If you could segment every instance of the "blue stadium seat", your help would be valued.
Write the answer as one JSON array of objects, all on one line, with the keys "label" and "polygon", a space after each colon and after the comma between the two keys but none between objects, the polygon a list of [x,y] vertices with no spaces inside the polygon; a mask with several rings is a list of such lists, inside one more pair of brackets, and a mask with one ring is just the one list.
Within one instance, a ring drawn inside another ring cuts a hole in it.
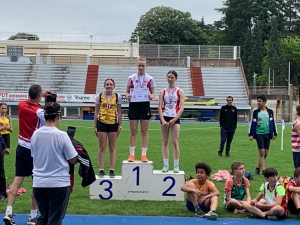
[{"label": "blue stadium seat", "polygon": [[209,121],[215,118],[217,113],[216,111],[200,111],[200,117],[199,115],[198,120],[203,121]]}]

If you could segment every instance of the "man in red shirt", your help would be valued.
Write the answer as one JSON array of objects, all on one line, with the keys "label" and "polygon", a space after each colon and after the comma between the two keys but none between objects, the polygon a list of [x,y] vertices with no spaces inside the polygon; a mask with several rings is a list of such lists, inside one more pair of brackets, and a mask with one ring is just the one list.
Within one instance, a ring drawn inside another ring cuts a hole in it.
[{"label": "man in red shirt", "polygon": [[[19,102],[18,108],[19,122],[19,126],[18,145],[16,151],[15,178],[9,190],[8,201],[7,208],[3,220],[6,225],[16,225],[12,217],[12,206],[14,202],[17,195],[17,192],[23,181],[26,176],[32,176],[33,164],[33,160],[31,156],[31,149],[30,140],[32,136],[34,131],[39,128],[45,124],[44,112],[39,103],[42,97],[45,97],[53,93],[49,91],[42,91],[42,87],[37,84],[33,84],[29,89],[28,93],[29,97],[27,100]],[[37,204],[32,194],[32,207],[30,215],[27,224],[29,225],[33,225],[36,223],[37,213]]]},{"label": "man in red shirt", "polygon": [[299,218],[300,216],[300,169],[299,167],[294,170],[294,179],[290,182],[289,182],[287,187],[288,197],[288,208],[290,213],[293,214],[298,214]]}]

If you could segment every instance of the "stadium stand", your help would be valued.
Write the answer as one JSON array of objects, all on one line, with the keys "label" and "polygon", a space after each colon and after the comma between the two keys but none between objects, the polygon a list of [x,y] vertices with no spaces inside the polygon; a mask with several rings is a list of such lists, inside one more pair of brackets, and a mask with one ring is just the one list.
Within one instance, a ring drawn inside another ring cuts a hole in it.
[{"label": "stadium stand", "polygon": [[85,89],[86,80],[87,72],[87,65],[82,66],[76,65],[77,66],[63,65],[51,65],[44,64],[40,65],[36,65],[37,69],[35,82],[41,85],[44,89],[48,89],[53,91],[57,93],[66,94],[83,94]]},{"label": "stadium stand", "polygon": [[234,104],[237,106],[249,106],[249,101],[247,95],[246,88],[243,79],[242,73],[240,68],[232,68],[218,67],[220,68],[212,67],[201,67],[205,96],[207,97],[211,97],[215,98],[215,102],[218,104],[226,104],[226,97],[230,95],[234,97]]},{"label": "stadium stand", "polygon": [[0,63],[0,79],[1,91],[11,92],[16,93],[27,93],[28,91],[29,86],[35,82],[36,73],[35,68],[32,64],[23,64],[4,62],[5,63]]}]

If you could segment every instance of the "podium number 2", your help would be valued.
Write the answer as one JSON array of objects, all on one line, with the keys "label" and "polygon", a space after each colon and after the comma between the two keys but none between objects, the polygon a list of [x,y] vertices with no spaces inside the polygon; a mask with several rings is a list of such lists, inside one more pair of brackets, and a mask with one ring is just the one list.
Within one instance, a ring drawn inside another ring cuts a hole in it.
[{"label": "podium number 2", "polygon": [[139,185],[140,181],[139,183],[140,179],[139,181],[140,173],[140,167],[139,166],[135,166],[137,167],[133,168],[133,172],[136,171],[136,186],[140,186]]},{"label": "podium number 2", "polygon": [[171,184],[162,194],[162,196],[176,196],[176,194],[167,193],[174,187],[175,183],[175,181],[174,177],[170,176],[168,176],[164,178],[163,181],[166,182],[167,180],[171,180]]},{"label": "podium number 2", "polygon": [[99,198],[103,200],[108,200],[112,198],[113,196],[113,192],[111,190],[112,186],[113,186],[111,181],[109,180],[102,180],[100,183],[100,185],[103,185],[104,183],[108,183],[108,187],[103,189],[105,190],[103,191],[105,191],[109,193],[109,196],[107,197],[105,197],[101,194],[99,194]]}]

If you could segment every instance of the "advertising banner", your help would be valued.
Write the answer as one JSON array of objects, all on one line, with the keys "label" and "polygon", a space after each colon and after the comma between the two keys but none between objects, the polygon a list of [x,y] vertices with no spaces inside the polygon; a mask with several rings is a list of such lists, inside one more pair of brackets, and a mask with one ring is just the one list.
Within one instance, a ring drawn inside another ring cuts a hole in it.
[{"label": "advertising banner", "polygon": [[[60,103],[95,103],[96,94],[57,94],[57,102]],[[204,97],[196,96],[185,96],[184,98],[186,106],[187,105],[215,105],[215,99],[213,98]],[[25,100],[29,97],[27,93],[16,93],[0,92],[0,101],[3,102],[13,102]],[[129,102],[125,95],[121,95],[122,103],[124,104],[128,104]],[[151,104],[158,104],[158,96],[156,96],[152,101],[151,99]],[[41,102],[44,102],[44,98],[42,98]]]}]

